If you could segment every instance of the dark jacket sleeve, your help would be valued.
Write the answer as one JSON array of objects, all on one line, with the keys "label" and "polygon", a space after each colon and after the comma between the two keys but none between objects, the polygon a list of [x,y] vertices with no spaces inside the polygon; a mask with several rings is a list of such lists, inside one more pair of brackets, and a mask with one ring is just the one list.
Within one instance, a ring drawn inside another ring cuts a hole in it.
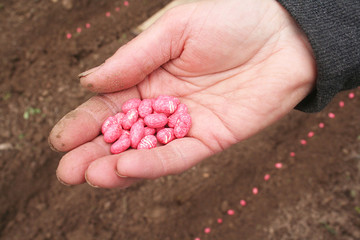
[{"label": "dark jacket sleeve", "polygon": [[313,92],[306,97],[303,101],[299,103],[296,109],[306,112],[317,112],[324,108],[339,91],[350,89],[360,85],[360,0],[277,0],[293,17],[306,34],[313,49],[315,55],[317,66],[317,75],[316,86]]}]

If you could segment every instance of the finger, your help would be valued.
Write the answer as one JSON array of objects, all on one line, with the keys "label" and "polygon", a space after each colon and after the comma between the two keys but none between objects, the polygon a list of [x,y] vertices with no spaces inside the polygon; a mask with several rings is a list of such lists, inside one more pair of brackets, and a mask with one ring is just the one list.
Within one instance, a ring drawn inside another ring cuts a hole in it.
[{"label": "finger", "polygon": [[96,160],[91,163],[88,168],[85,174],[87,182],[92,186],[96,187],[107,188],[125,188],[138,181],[141,180],[137,178],[126,177],[118,175],[116,169],[118,156],[114,155],[110,157],[108,156]]},{"label": "finger", "polygon": [[101,126],[105,119],[111,115],[114,115],[121,110],[121,106],[127,99],[139,97],[139,95],[135,87],[118,93],[99,95],[93,97],[83,104],[63,117],[53,128],[49,136],[49,142],[53,148],[59,151],[68,151],[95,138],[100,132]]},{"label": "finger", "polygon": [[90,142],[88,142],[78,147],[64,155],[60,161],[56,172],[59,180],[63,183],[70,185],[80,184],[85,182],[85,174],[86,170],[92,161],[96,159],[110,154],[110,145],[105,143],[102,136],[100,136]]},{"label": "finger", "polygon": [[142,33],[137,37],[122,47],[102,65],[79,75],[80,79],[82,85],[92,91],[97,92],[113,92],[128,88],[137,84],[145,78],[149,74],[171,59],[175,58],[181,54],[185,40],[184,32],[186,25],[182,15],[174,11],[164,16],[147,30]]},{"label": "finger", "polygon": [[[115,172],[117,161],[113,162],[113,166],[109,165],[111,162],[102,164],[103,168],[101,174],[104,174],[101,179],[104,183],[96,181],[92,182],[92,177],[91,177],[95,164],[92,168],[88,167],[93,165],[91,164],[99,159],[110,154],[110,144],[106,144],[103,140],[101,135],[92,141],[84,144],[64,155],[60,161],[56,173],[58,178],[61,183],[68,185],[72,185],[81,184],[87,181],[91,186],[98,187],[127,187],[132,183],[136,181],[136,179],[130,178],[123,178],[116,176]],[[90,169],[90,175],[86,174],[88,169]]]},{"label": "finger", "polygon": [[[205,158],[211,155],[213,153],[203,143],[196,139],[188,137],[188,138],[177,139],[166,145],[152,149],[129,151],[125,152],[117,157],[117,171],[120,175],[130,177],[152,179],[171,174],[178,174],[190,168]],[[116,158],[116,155],[111,157]]]}]

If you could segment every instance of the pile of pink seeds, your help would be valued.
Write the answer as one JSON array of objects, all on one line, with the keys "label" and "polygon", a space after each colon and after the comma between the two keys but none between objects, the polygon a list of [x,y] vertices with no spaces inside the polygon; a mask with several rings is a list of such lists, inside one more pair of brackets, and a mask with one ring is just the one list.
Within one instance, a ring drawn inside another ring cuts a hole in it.
[{"label": "pile of pink seeds", "polygon": [[108,117],[104,122],[101,130],[104,136],[104,141],[108,143],[112,143],[111,149],[111,153],[116,154],[123,152],[129,148],[138,149],[150,149],[156,147],[158,142],[162,144],[166,144],[177,138],[182,138],[186,136],[191,126],[191,118],[188,113],[188,109],[186,105],[181,103],[178,98],[171,96],[160,96],[155,99],[145,99],[143,100],[135,98],[127,101],[122,105],[122,112],[118,113],[114,116]]}]

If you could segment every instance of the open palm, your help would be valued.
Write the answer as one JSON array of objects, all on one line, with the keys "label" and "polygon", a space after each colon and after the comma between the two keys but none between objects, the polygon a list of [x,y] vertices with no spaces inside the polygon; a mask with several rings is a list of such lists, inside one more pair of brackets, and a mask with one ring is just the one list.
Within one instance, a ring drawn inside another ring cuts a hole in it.
[{"label": "open palm", "polygon": [[[81,80],[82,85],[99,94],[64,117],[53,129],[49,139],[54,148],[63,151],[70,151],[61,159],[57,172],[58,178],[63,182],[69,184],[79,184],[86,180],[92,185],[102,187],[126,187],[141,178],[155,178],[166,175],[180,173],[207,157],[249,137],[282,117],[297,105],[311,90],[314,84],[316,71],[311,49],[305,37],[284,9],[273,0],[238,0],[218,1],[214,0],[185,5],[171,10],[149,29],[121,48],[102,65],[82,75]],[[148,150],[129,150],[117,155],[110,155],[110,145],[105,143],[99,134],[102,122],[110,115],[120,111],[122,103],[131,98],[154,98],[160,95],[174,95],[187,105],[194,124],[186,138],[176,140],[164,146]]]}]

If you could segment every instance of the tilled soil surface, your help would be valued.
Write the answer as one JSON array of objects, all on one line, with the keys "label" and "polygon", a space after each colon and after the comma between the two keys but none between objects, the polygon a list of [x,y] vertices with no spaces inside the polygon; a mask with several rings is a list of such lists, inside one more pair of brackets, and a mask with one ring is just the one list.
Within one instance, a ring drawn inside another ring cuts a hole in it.
[{"label": "tilled soil surface", "polygon": [[[143,181],[125,190],[94,189],[87,185],[67,187],[58,182],[55,175],[57,164],[62,155],[51,151],[47,143],[47,137],[51,128],[62,116],[93,95],[79,86],[77,74],[101,63],[121,46],[134,37],[132,29],[165,5],[170,0],[132,0],[127,7],[123,1],[60,0],[12,1],[0,1],[0,80],[0,239],[78,239],[193,239],[197,237],[204,239],[360,239],[360,89],[340,93],[325,110],[317,114],[307,114],[295,111],[263,132],[208,159],[192,169],[180,175],[164,177],[153,181]],[[260,191],[256,196],[251,192],[255,186]],[[335,113],[335,119],[328,118],[329,111]],[[354,99],[347,97],[350,92],[356,93]],[[241,199],[246,200],[246,207],[239,204]],[[234,215],[227,215],[229,208],[235,211]],[[268,181],[263,180],[266,173],[271,175]],[[274,163],[282,163],[282,168],[277,169]],[[344,101],[345,107],[339,107],[338,101]],[[301,139],[307,140],[306,146],[299,143]],[[310,138],[306,135],[311,131],[316,135]],[[320,122],[325,124],[324,128],[317,127]],[[210,233],[205,233],[204,228],[210,228]],[[81,34],[76,31],[78,26],[82,29]],[[65,37],[71,32],[71,40]],[[90,29],[84,26],[90,22]],[[222,219],[222,223],[217,222],[218,217]]]}]

